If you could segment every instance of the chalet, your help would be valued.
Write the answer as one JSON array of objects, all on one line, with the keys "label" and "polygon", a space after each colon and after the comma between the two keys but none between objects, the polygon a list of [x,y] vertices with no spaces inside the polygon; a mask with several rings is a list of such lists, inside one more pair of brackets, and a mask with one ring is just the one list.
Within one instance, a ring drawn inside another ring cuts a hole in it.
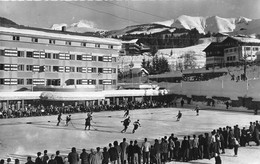
[{"label": "chalet", "polygon": [[203,50],[206,54],[206,68],[214,67],[219,66],[219,67],[226,66],[233,66],[238,65],[244,60],[251,62],[255,61],[260,50],[260,41],[259,39],[244,37],[245,36],[240,36],[232,37],[230,36],[220,42],[213,42],[207,47]]}]

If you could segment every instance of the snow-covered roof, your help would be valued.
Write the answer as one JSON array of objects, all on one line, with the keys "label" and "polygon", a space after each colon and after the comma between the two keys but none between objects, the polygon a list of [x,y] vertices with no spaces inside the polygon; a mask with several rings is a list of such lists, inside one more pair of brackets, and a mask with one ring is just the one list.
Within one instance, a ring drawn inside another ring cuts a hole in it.
[{"label": "snow-covered roof", "polygon": [[122,41],[123,44],[128,44],[135,43],[139,40],[138,39],[135,39],[127,41]]},{"label": "snow-covered roof", "polygon": [[40,96],[42,92],[1,92],[0,96],[0,100],[29,100],[40,99]]},{"label": "snow-covered roof", "polygon": [[85,36],[77,33],[73,33],[73,35],[67,32],[61,33],[57,33],[57,31],[44,29],[41,30],[37,29],[38,30],[34,29],[19,28],[11,27],[4,27],[0,26],[0,32],[10,33],[17,34],[17,35],[22,34],[31,36],[36,37],[40,37],[47,38],[45,37],[52,38],[62,39],[71,40],[76,40],[86,42],[91,42],[107,44],[120,45],[121,45],[121,41],[116,39],[108,38],[101,38],[89,36]]},{"label": "snow-covered roof", "polygon": [[105,98],[103,93],[99,92],[75,92],[75,94],[74,94],[71,92],[44,92],[41,94],[41,98],[47,100],[61,101],[65,101],[88,100],[94,100],[103,99]]},{"label": "snow-covered roof", "polygon": [[260,39],[253,38],[243,37],[234,37],[232,36],[231,38],[236,40],[240,42],[247,43],[260,43]]}]

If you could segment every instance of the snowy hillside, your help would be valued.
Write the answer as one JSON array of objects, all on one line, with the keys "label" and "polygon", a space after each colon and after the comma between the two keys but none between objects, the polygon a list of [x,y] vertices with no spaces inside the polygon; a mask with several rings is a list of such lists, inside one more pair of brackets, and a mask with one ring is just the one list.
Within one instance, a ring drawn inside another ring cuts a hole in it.
[{"label": "snowy hillside", "polygon": [[74,32],[84,33],[87,32],[93,32],[104,31],[104,30],[96,28],[96,27],[95,23],[94,23],[90,21],[84,20],[80,20],[79,22],[75,23],[74,23],[70,25],[64,24],[66,23],[56,24],[52,25],[51,29],[54,30],[61,30],[63,26],[65,26],[67,31]]},{"label": "snowy hillside", "polygon": [[[165,57],[173,68],[177,61],[178,63],[179,61],[179,57],[186,53],[193,53],[196,59],[196,62],[199,67],[203,67],[205,65],[206,59],[205,53],[203,51],[211,42],[214,38],[205,38],[198,41],[202,44],[200,44],[193,46],[182,48],[161,49],[158,50],[157,55]],[[130,63],[133,62],[135,68],[140,68],[143,59],[148,60],[152,60],[152,57],[150,56],[144,55],[141,55],[137,56],[120,56],[119,59],[119,67],[122,68],[128,69]],[[172,51],[172,55],[170,55],[171,53]]]}]

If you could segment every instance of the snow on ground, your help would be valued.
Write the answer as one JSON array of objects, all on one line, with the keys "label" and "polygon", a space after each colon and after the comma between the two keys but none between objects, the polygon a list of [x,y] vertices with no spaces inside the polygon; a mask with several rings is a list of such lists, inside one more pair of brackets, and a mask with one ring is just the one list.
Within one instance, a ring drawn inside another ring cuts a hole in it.
[{"label": "snow on ground", "polygon": [[[29,154],[33,157],[33,161],[37,152],[47,149],[50,154],[55,153],[56,150],[60,150],[62,155],[67,155],[72,147],[75,146],[80,154],[82,148],[90,149],[99,146],[103,147],[116,140],[121,142],[123,137],[127,138],[127,141],[137,139],[140,143],[146,136],[149,141],[154,141],[155,138],[160,138],[166,135],[168,136],[173,132],[180,140],[185,135],[199,134],[205,132],[210,132],[211,130],[229,125],[230,126],[237,124],[241,127],[246,126],[248,127],[250,121],[260,120],[260,116],[253,115],[252,113],[232,112],[223,111],[203,110],[200,111],[200,116],[196,116],[194,111],[187,108],[162,108],[158,109],[150,109],[130,111],[132,122],[140,118],[141,126],[135,134],[130,133],[133,127],[132,123],[126,133],[120,133],[123,127],[121,122],[123,118],[124,111],[118,111],[110,112],[110,111],[95,113],[93,114],[94,126],[97,130],[84,131],[84,119],[87,115],[83,113],[72,115],[72,124],[67,127],[64,126],[64,122],[62,122],[60,126],[56,126],[56,120],[57,116],[48,116],[24,118],[4,119],[0,120],[1,133],[0,134],[0,157],[5,159],[8,157],[19,158],[23,164]],[[251,164],[255,164],[259,162],[258,156],[260,152],[260,147],[253,146],[251,147],[239,148],[238,157],[233,157],[233,150],[227,150],[226,154],[222,155],[221,156],[223,163],[227,164],[232,163],[239,163],[243,164],[248,163],[249,159]],[[189,163],[214,163],[214,159],[208,160],[202,160],[192,161]],[[176,123],[176,117],[178,110],[181,110],[183,114],[182,120]],[[63,115],[63,120],[65,120],[65,115]]]}]

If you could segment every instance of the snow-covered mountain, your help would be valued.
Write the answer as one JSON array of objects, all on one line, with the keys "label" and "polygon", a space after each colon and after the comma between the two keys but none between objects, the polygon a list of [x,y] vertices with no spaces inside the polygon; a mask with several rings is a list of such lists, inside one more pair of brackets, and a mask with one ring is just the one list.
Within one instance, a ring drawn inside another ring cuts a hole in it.
[{"label": "snow-covered mountain", "polygon": [[96,24],[93,22],[86,20],[80,20],[80,21],[76,23],[72,23],[71,25],[68,25],[64,23],[58,24],[53,24],[50,29],[55,30],[62,30],[62,27],[65,26],[67,31],[74,32],[82,33],[89,32],[95,32],[104,31],[104,30],[96,28]]},{"label": "snow-covered mountain", "polygon": [[[247,35],[260,34],[260,19],[251,19],[243,17],[233,18],[223,18],[218,16],[204,17],[195,17],[184,15],[183,15],[179,17],[170,25],[172,27],[179,28],[191,29],[195,28],[201,33],[209,33],[207,32],[216,33],[221,32],[233,34],[245,34]],[[160,24],[165,24],[165,21],[161,22],[156,22]]]},{"label": "snow-covered mountain", "polygon": [[233,18],[223,18],[218,16],[204,17],[198,17],[183,15],[174,20],[174,19],[158,22],[154,22],[146,24],[136,25],[127,27],[119,30],[115,30],[107,32],[107,36],[115,35],[119,36],[127,34],[151,34],[163,32],[168,30],[172,32],[177,28],[180,29],[184,28],[190,30],[196,28],[200,33],[205,34],[209,32],[213,33],[217,33],[219,32],[224,33],[228,33],[231,35],[243,34],[246,35],[253,35],[260,34],[260,19],[251,19],[243,17]]}]

